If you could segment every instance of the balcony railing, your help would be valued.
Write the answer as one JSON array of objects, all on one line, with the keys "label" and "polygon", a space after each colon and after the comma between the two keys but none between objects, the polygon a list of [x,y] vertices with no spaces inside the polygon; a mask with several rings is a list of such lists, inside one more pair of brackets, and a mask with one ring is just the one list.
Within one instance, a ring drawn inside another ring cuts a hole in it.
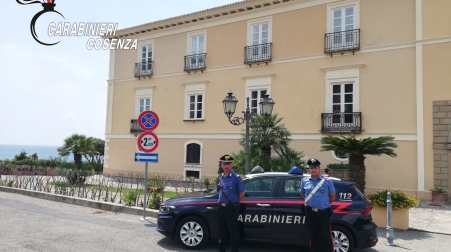
[{"label": "balcony railing", "polygon": [[266,62],[266,64],[270,61],[272,60],[272,43],[265,43],[267,44],[262,44],[250,46],[246,46],[244,49],[244,64],[248,64],[251,66],[252,63]]},{"label": "balcony railing", "polygon": [[360,134],[362,131],[362,112],[353,112],[349,113],[321,113],[321,133],[351,133]]},{"label": "balcony railing", "polygon": [[143,62],[135,63],[134,73],[134,77],[140,79],[141,77],[145,78],[146,77],[151,77],[153,73],[153,66],[154,62],[152,61],[146,61],[148,62]]},{"label": "balcony railing", "polygon": [[205,53],[200,53],[202,54],[197,54],[184,56],[184,71],[189,73],[192,71],[196,72],[197,71],[201,71],[202,73],[205,68],[206,70],[206,58],[207,54]]},{"label": "balcony railing", "polygon": [[356,29],[352,30],[344,31],[340,32],[330,33],[325,34],[325,53],[331,53],[335,52],[348,51],[354,51],[360,49],[360,29]]},{"label": "balcony railing", "polygon": [[132,119],[130,123],[130,133],[141,133],[145,131],[141,129],[138,124],[138,120],[136,119]]}]

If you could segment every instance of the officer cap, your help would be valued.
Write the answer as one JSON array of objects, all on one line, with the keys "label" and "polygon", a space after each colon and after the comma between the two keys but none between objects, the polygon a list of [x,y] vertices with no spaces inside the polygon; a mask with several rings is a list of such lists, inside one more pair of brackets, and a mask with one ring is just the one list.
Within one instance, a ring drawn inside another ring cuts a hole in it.
[{"label": "officer cap", "polygon": [[233,159],[234,161],[233,157],[227,154],[225,155],[224,155],[221,157],[220,158],[221,163],[232,163]]},{"label": "officer cap", "polygon": [[307,163],[309,166],[310,167],[316,167],[320,165],[322,163],[318,162],[320,161],[314,158],[313,158],[309,160],[308,159]]},{"label": "officer cap", "polygon": [[302,170],[298,167],[294,166],[296,167],[292,167],[289,171],[288,174],[292,174],[303,175],[303,174]]},{"label": "officer cap", "polygon": [[264,173],[263,167],[262,169],[260,166],[256,166],[256,167],[252,169],[251,174],[262,173]]}]

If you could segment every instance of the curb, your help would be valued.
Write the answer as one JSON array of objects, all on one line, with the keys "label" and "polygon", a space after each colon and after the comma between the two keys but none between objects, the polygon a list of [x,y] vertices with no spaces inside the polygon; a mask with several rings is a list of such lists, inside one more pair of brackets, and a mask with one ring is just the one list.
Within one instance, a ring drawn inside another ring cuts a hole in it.
[{"label": "curb", "polygon": [[444,233],[440,232],[430,231],[419,229],[414,228],[410,228],[406,230],[421,232],[436,234],[451,236],[451,234],[449,233]]},{"label": "curb", "polygon": [[[34,191],[27,190],[15,188],[7,187],[0,186],[0,192],[14,193],[37,198],[58,202],[77,205],[96,209],[105,210],[112,212],[118,212],[135,215],[143,215],[143,208],[125,206],[113,203],[97,201],[89,199],[85,199],[68,196],[59,195],[50,193]],[[146,209],[146,217],[152,217],[157,218],[159,211],[152,209]]]}]

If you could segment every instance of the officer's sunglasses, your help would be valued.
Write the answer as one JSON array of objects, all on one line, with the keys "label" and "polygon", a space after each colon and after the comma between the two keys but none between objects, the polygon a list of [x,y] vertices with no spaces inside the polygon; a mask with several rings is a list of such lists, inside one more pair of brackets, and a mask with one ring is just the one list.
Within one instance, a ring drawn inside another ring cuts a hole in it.
[{"label": "officer's sunglasses", "polygon": [[315,167],[309,167],[309,169],[315,169],[319,167],[317,166]]},{"label": "officer's sunglasses", "polygon": [[223,165],[228,165],[232,164],[232,162],[222,162]]}]

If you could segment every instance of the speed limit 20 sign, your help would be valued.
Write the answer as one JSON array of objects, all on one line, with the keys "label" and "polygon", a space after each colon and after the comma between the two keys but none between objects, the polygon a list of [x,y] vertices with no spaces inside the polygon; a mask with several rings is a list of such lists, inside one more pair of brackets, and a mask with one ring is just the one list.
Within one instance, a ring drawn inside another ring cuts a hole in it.
[{"label": "speed limit 20 sign", "polygon": [[158,146],[159,142],[158,138],[154,133],[148,132],[143,132],[138,138],[138,139],[137,143],[140,150],[148,153],[154,151]]}]

